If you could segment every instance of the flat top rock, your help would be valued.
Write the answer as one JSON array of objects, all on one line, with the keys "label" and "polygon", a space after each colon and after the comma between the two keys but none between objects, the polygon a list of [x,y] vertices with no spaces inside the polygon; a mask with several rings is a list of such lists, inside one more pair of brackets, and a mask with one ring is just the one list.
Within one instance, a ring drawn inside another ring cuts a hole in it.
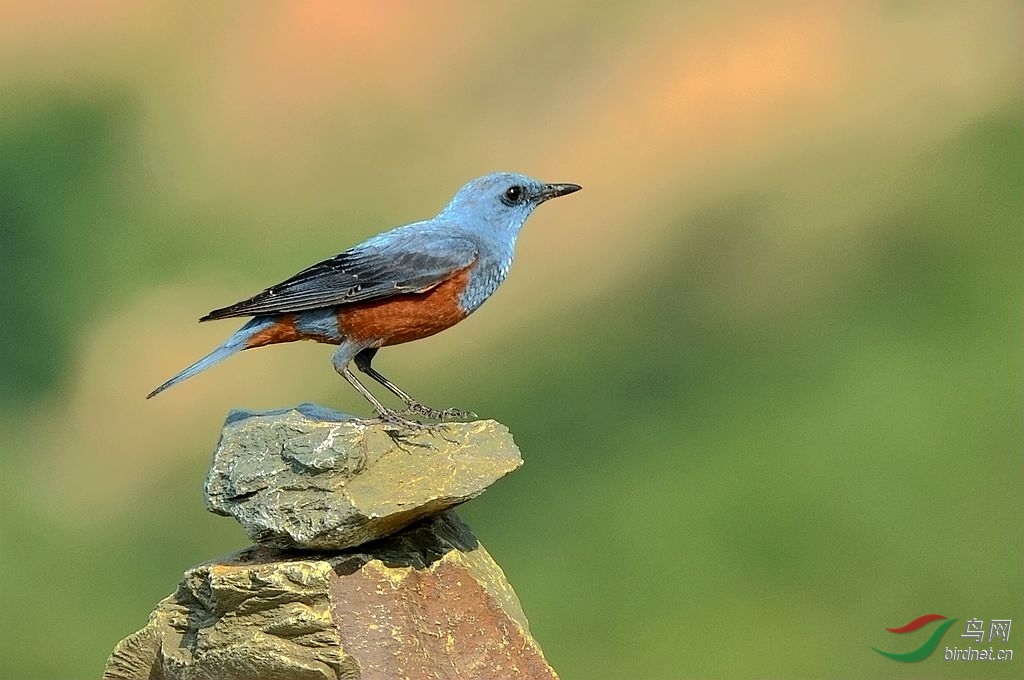
[{"label": "flat top rock", "polygon": [[492,420],[445,424],[435,431],[390,432],[378,424],[359,420],[311,403],[292,408],[263,412],[233,411],[226,420],[205,485],[207,506],[212,512],[235,517],[254,542],[281,547],[337,550],[385,537],[420,519],[439,512],[479,495],[493,482],[522,465],[522,458],[506,427]]}]

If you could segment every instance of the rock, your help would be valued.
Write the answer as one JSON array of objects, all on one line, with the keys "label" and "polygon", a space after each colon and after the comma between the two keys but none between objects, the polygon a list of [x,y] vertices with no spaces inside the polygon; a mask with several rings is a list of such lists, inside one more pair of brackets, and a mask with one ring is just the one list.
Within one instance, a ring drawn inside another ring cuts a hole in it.
[{"label": "rock", "polygon": [[256,547],[189,569],[174,594],[159,603],[144,628],[119,642],[108,660],[103,677],[107,680],[252,680],[258,678],[315,680],[438,679],[557,678],[531,635],[519,601],[501,570],[454,511],[447,511],[383,540],[335,553],[315,554]]},{"label": "rock", "polygon": [[493,420],[447,424],[439,431],[393,434],[380,427],[308,403],[292,409],[258,413],[235,411],[227,419],[205,485],[207,508],[214,513],[235,516],[254,543],[319,550],[346,548],[387,536],[418,520],[474,498],[496,480],[523,464],[508,429]]}]

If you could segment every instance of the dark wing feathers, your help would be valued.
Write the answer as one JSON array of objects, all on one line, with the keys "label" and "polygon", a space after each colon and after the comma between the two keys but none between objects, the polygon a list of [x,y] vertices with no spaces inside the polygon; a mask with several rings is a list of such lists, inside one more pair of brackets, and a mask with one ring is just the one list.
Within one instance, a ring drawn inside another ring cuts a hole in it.
[{"label": "dark wing feathers", "polygon": [[383,234],[327,260],[316,264],[250,298],[207,314],[200,321],[234,317],[296,312],[422,291],[436,286],[456,271],[470,265],[479,256],[475,242],[461,236],[435,233],[425,229],[403,228]]}]

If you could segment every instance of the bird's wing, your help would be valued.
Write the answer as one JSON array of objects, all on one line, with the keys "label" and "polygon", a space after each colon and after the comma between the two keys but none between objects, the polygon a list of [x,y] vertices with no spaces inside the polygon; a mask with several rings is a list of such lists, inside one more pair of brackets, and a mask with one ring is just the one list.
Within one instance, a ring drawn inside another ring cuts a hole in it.
[{"label": "bird's wing", "polygon": [[417,224],[386,232],[340,254],[316,264],[250,298],[209,313],[201,321],[233,317],[296,312],[429,290],[459,270],[471,265],[479,255],[476,242],[457,234],[424,227]]}]

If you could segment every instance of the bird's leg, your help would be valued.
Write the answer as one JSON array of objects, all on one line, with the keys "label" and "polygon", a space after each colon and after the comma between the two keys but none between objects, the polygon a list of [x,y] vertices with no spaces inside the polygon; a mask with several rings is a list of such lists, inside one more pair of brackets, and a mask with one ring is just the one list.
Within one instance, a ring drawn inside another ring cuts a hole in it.
[{"label": "bird's leg", "polygon": [[349,368],[348,363],[352,359],[351,348],[343,344],[334,354],[333,361],[336,371],[371,404],[376,412],[378,419],[383,423],[400,429],[421,430],[432,430],[435,426],[428,425],[402,417],[399,413],[392,409],[387,408],[359,381]]},{"label": "bird's leg", "polygon": [[400,388],[371,366],[372,360],[378,350],[377,348],[366,348],[357,353],[354,358],[354,362],[357,368],[382,385],[405,403],[408,413],[439,420],[454,419],[465,419],[475,417],[474,413],[453,408],[437,409],[424,405]]},{"label": "bird's leg", "polygon": [[407,429],[418,430],[430,430],[437,427],[405,418],[398,412],[385,406],[372,395],[347,367],[340,372],[342,376],[365,398],[372,404],[380,421],[385,424]]}]

